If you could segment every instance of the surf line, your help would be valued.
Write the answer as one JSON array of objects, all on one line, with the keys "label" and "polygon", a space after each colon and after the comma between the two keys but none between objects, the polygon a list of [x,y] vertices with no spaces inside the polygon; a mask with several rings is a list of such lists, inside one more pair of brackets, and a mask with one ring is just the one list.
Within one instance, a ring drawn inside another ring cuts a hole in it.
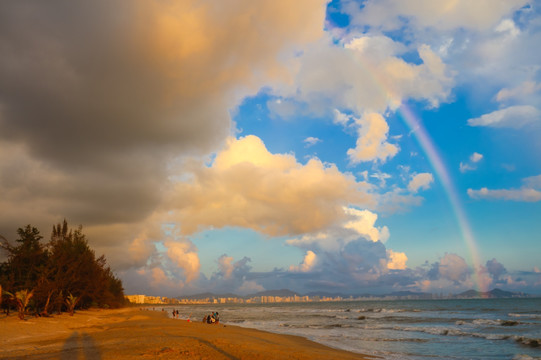
[{"label": "surf line", "polygon": [[481,292],[487,292],[487,285],[482,281],[481,270],[482,268],[477,245],[469,222],[457,192],[456,188],[447,168],[438,151],[432,139],[419,119],[409,106],[402,104],[396,111],[413,134],[421,148],[426,155],[429,161],[443,187],[454,214],[463,239],[468,249],[473,266],[473,279]]}]

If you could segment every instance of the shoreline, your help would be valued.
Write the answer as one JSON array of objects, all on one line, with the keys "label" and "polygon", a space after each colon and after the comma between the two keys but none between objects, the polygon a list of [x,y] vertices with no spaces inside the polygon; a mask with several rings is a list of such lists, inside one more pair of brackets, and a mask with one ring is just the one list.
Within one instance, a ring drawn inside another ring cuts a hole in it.
[{"label": "shoreline", "polygon": [[332,348],[298,336],[280,334],[225,324],[209,325],[199,321],[193,322],[169,318],[165,312],[157,311],[147,311],[130,307],[121,309],[109,310],[94,309],[77,311],[73,317],[67,314],[57,315],[47,318],[38,318],[27,316],[23,322],[15,314],[9,317],[0,314],[0,359],[46,359],[50,358],[71,359],[130,359],[136,357],[143,359],[311,359],[368,359],[374,357]]}]

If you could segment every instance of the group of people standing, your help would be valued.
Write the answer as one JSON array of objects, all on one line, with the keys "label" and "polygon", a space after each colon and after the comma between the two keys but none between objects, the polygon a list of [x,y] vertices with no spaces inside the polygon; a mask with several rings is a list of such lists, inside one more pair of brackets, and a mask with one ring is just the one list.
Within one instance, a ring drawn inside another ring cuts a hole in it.
[{"label": "group of people standing", "polygon": [[216,312],[211,313],[213,314],[207,315],[203,318],[203,323],[212,324],[218,324],[219,322],[219,314],[220,313]]},{"label": "group of people standing", "polygon": [[[203,318],[203,323],[212,324],[218,324],[219,322],[219,314],[220,313],[216,312],[211,313],[213,314],[207,315]],[[172,318],[175,319],[179,319],[179,311],[173,308],[172,313]],[[162,308],[162,312],[166,310]],[[190,322],[190,320],[188,317],[188,322]]]}]

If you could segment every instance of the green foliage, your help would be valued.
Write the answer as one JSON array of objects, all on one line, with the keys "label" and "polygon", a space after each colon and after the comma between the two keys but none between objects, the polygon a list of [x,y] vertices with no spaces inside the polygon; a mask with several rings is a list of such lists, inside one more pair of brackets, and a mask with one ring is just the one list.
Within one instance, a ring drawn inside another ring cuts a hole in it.
[{"label": "green foliage", "polygon": [[33,295],[33,291],[29,291],[26,289],[18,291],[14,294],[7,291],[3,291],[3,294],[8,295],[9,299],[16,303],[18,311],[18,315],[21,320],[24,320],[24,318],[28,304]]},{"label": "green foliage", "polygon": [[66,299],[65,301],[68,308],[68,311],[71,316],[73,316],[75,306],[80,299],[74,296],[70,293]]},{"label": "green foliage", "polygon": [[16,290],[32,288],[38,280],[47,264],[47,251],[40,241],[42,237],[37,229],[28,225],[24,228],[19,228],[17,231],[19,237],[16,241],[17,245],[12,247],[5,239],[1,246],[8,252],[8,260],[4,270],[7,282],[6,287],[12,288]]},{"label": "green foliage", "polygon": [[20,320],[24,320],[24,316],[29,302],[33,295],[33,291],[29,291],[25,289],[26,290],[17,291],[15,295],[15,301],[16,299],[18,310]]},{"label": "green foliage", "polygon": [[[51,307],[57,311],[68,310],[72,314],[75,307],[88,308],[93,304],[97,304],[102,307],[119,307],[125,304],[122,282],[116,278],[107,264],[104,255],[96,258],[95,253],[89,246],[81,225],[75,230],[70,229],[65,219],[62,224],[56,224],[53,228],[50,241],[45,245],[41,244],[42,237],[37,229],[29,225],[24,228],[19,228],[17,232],[19,237],[16,241],[17,245],[13,246],[5,238],[1,237],[0,248],[7,253],[7,261],[0,264],[0,284],[13,293],[27,291],[28,300],[23,310],[25,311],[29,300],[33,297],[32,307],[36,313],[47,315]],[[7,306],[15,303],[19,306],[14,297],[8,297]],[[31,293],[26,289],[32,289]]]}]

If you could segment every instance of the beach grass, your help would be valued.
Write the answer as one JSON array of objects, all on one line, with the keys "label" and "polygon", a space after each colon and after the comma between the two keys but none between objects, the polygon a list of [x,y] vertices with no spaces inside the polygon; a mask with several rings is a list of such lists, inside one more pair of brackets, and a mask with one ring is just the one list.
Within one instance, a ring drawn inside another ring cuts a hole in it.
[{"label": "beach grass", "polygon": [[138,308],[125,308],[113,310],[100,310],[96,309],[77,311],[73,317],[66,314],[45,318],[38,318],[27,316],[25,320],[20,320],[15,316],[0,315],[0,359],[7,359],[193,359],[304,359],[308,360],[321,359],[367,359],[363,355],[330,348],[297,336],[282,335],[222,324],[211,325],[196,321],[192,322],[168,318],[166,312],[142,310]]}]

